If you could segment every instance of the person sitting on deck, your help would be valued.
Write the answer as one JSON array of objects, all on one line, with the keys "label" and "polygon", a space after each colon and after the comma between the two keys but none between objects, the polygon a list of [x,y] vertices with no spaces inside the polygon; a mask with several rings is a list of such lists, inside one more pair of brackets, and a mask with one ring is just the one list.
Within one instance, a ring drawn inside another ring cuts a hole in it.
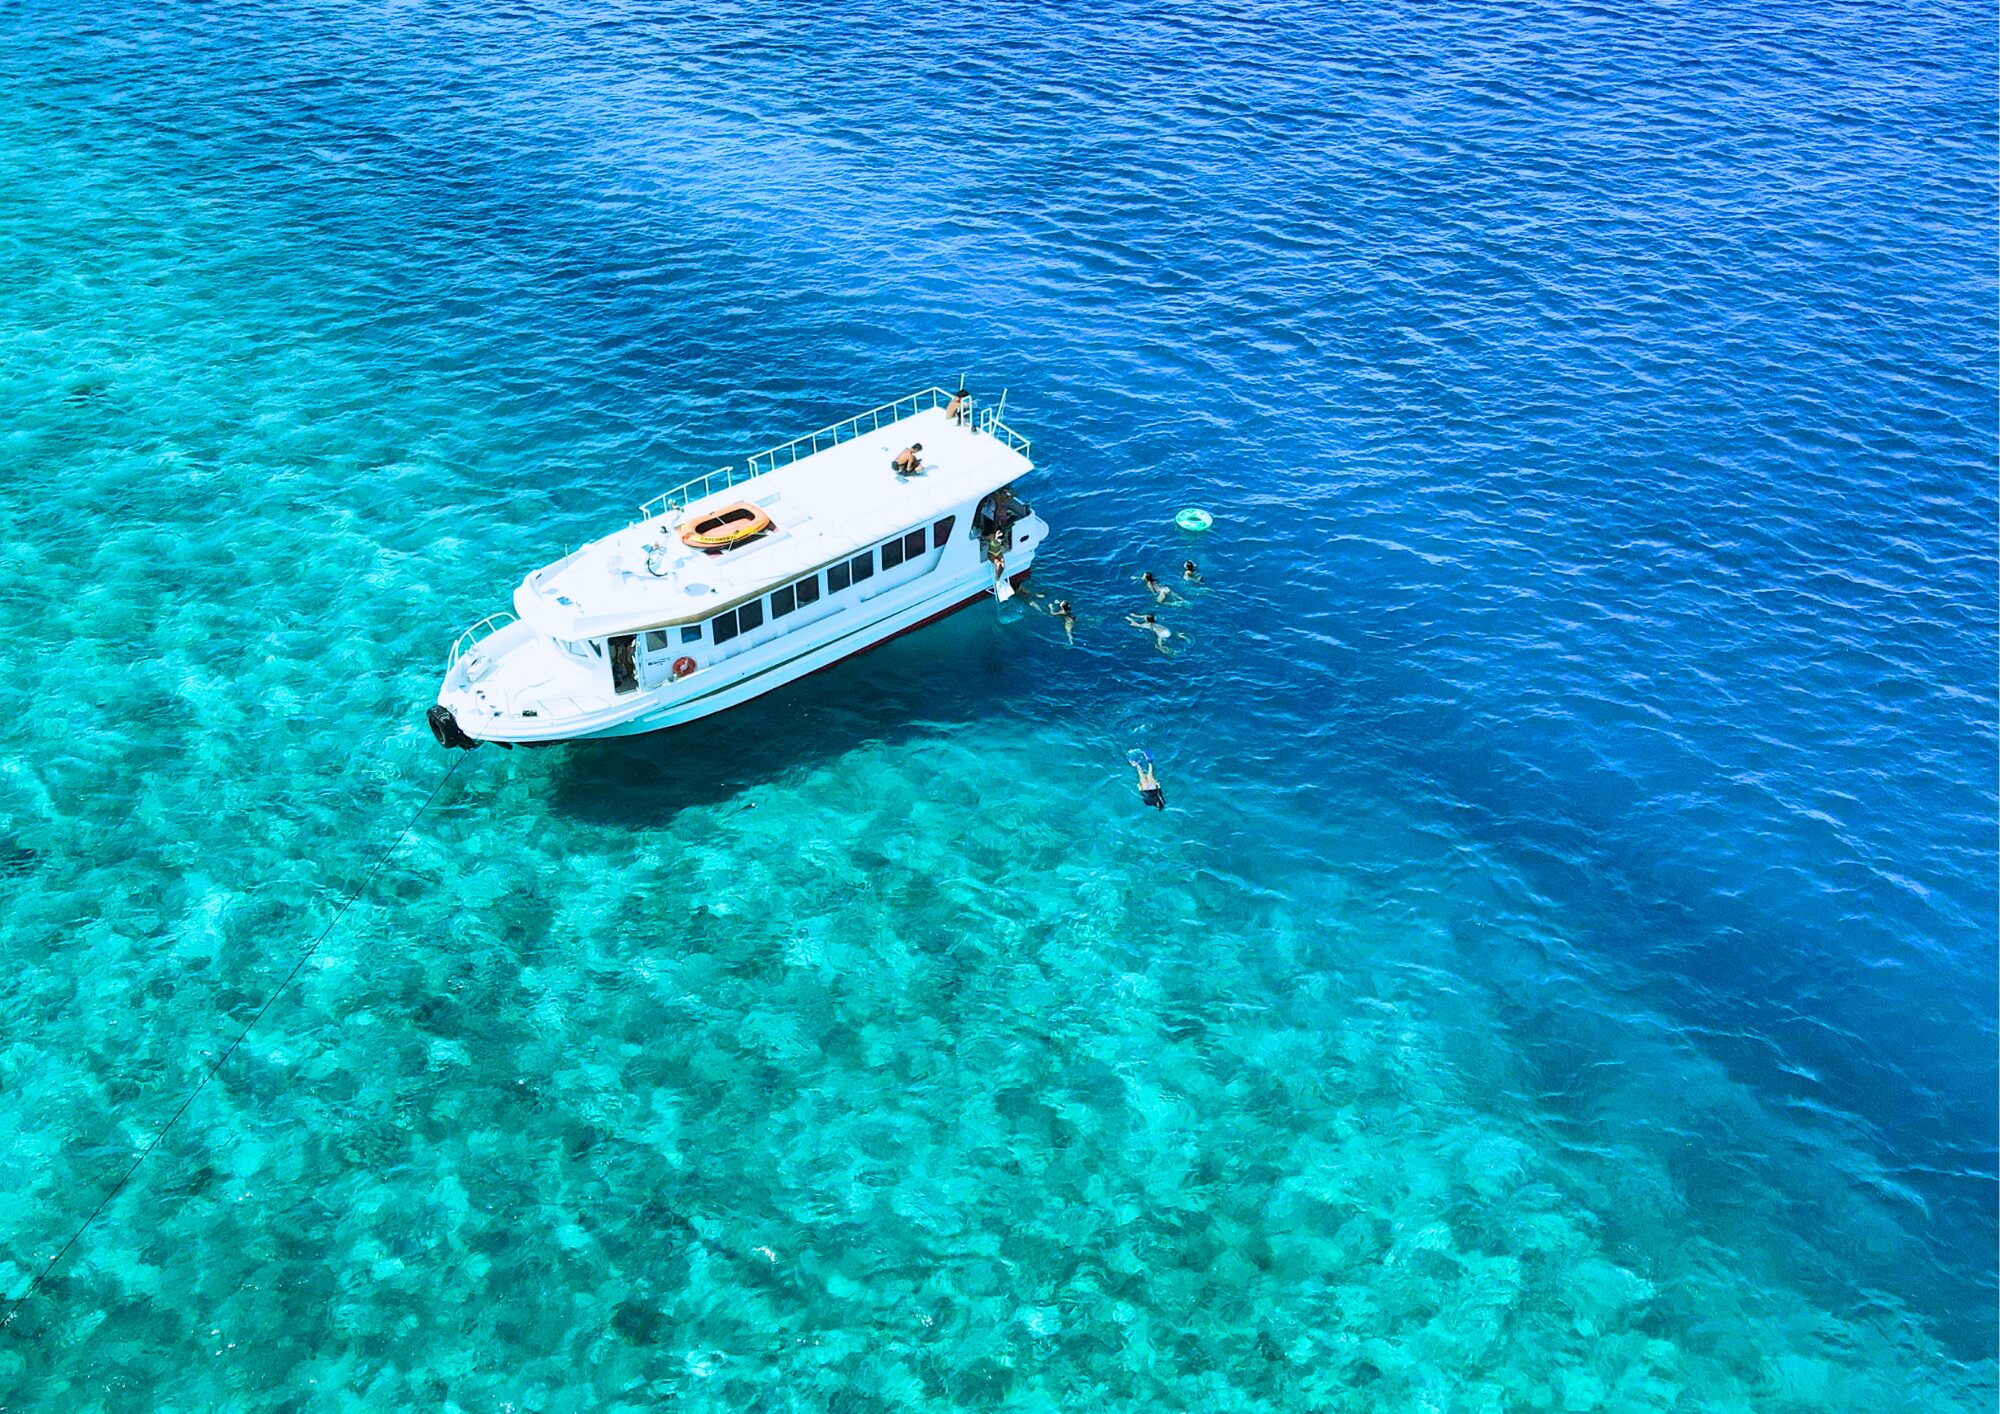
[{"label": "person sitting on deck", "polygon": [[922,451],[922,443],[914,443],[897,454],[892,461],[892,468],[899,476],[907,476],[915,473],[921,468],[921,460],[918,454]]}]

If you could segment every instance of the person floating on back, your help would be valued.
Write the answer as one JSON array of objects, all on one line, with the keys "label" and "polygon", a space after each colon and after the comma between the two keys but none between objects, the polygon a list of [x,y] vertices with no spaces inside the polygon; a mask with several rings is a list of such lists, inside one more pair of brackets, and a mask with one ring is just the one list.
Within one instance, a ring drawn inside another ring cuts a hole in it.
[{"label": "person floating on back", "polygon": [[971,401],[969,391],[962,386],[948,404],[945,410],[947,419],[953,423],[962,424],[968,419]]},{"label": "person floating on back", "polygon": [[1136,750],[1128,757],[1137,774],[1137,788],[1145,805],[1164,811],[1164,793],[1158,782],[1149,756],[1143,750]]},{"label": "person floating on back", "polygon": [[1190,559],[1185,561],[1182,568],[1182,576],[1185,581],[1198,585],[1204,583],[1202,576],[1195,562]]},{"label": "person floating on back", "polygon": [[900,478],[914,474],[921,468],[921,460],[919,454],[922,450],[922,443],[915,443],[898,453],[892,461],[892,468]]},{"label": "person floating on back", "polygon": [[1171,655],[1167,645],[1173,635],[1171,630],[1158,622],[1155,615],[1150,613],[1142,614],[1127,614],[1127,623],[1146,630],[1154,635],[1154,645],[1158,651],[1164,655]]},{"label": "person floating on back", "polygon": [[1155,597],[1156,603],[1165,604],[1169,602],[1173,592],[1169,587],[1161,583],[1151,571],[1146,571],[1140,576],[1140,580]]}]

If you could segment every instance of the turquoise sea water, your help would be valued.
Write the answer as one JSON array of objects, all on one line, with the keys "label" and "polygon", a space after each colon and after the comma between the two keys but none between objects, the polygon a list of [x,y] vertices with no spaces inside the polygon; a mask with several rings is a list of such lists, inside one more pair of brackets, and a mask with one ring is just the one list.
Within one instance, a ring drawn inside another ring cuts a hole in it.
[{"label": "turquoise sea water", "polygon": [[[29,4],[0,19],[0,397],[8,411],[0,483],[0,1293],[19,1295],[255,1012],[448,769],[422,723],[450,637],[540,564],[679,478],[965,368],[1036,442],[1031,498],[1055,528],[1035,586],[1078,604],[1077,643],[1017,606],[975,610],[724,718],[655,739],[466,757],[401,850],[118,1198],[0,1333],[0,1408],[42,1410],[799,1408],[1976,1410],[1994,1406],[1995,37],[1972,6],[1382,6],[663,14],[622,7],[242,5],[97,11]],[[1188,637],[1165,659],[1119,621],[1187,553],[1211,581],[1166,615]],[[1159,762],[1170,810],[1140,808],[1122,754],[1142,743]],[[1205,537],[1170,525],[1190,502],[1218,513]]]}]

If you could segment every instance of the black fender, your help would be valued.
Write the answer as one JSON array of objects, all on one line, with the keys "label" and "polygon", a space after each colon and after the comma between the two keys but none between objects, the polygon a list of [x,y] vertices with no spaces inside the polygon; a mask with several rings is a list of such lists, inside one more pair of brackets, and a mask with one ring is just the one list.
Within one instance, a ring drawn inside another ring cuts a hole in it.
[{"label": "black fender", "polygon": [[451,710],[442,704],[436,704],[429,709],[426,719],[439,745],[448,749],[472,750],[478,746],[479,742],[464,732],[457,722]]}]

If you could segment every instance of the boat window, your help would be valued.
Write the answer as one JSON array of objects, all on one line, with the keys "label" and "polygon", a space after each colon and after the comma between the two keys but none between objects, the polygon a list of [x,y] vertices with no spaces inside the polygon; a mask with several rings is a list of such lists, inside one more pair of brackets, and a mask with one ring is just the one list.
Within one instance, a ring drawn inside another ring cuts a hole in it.
[{"label": "boat window", "polygon": [[793,612],[796,606],[796,593],[793,586],[786,586],[773,591],[770,597],[770,613],[774,620]]},{"label": "boat window", "polygon": [[719,646],[737,636],[738,630],[736,611],[731,610],[715,616],[712,621],[712,641]]},{"label": "boat window", "polygon": [[948,516],[934,523],[932,530],[932,536],[933,548],[941,548],[945,545],[949,538],[955,523],[955,516]]},{"label": "boat window", "polygon": [[762,625],[764,616],[762,600],[753,600],[738,607],[737,611],[737,623],[739,632],[747,632]]},{"label": "boat window", "polygon": [[828,593],[837,593],[849,587],[851,577],[850,566],[846,561],[830,567],[827,572]]},{"label": "boat window", "polygon": [[882,567],[886,571],[902,563],[905,557],[905,543],[899,539],[887,542],[881,546]]},{"label": "boat window", "polygon": [[664,651],[669,645],[669,638],[666,632],[662,630],[648,630],[645,634],[645,647],[647,652],[652,653]]},{"label": "boat window", "polygon": [[905,534],[902,541],[903,554],[906,560],[914,560],[925,552],[925,533],[921,528]]},{"label": "boat window", "polygon": [[683,625],[680,630],[680,639],[684,643],[701,641],[702,636],[702,630],[699,624]]},{"label": "boat window", "polygon": [[855,584],[870,577],[874,574],[873,552],[865,552],[849,561],[848,566]]},{"label": "boat window", "polygon": [[794,587],[798,605],[802,607],[816,602],[820,596],[819,580],[816,574],[798,581]]}]

